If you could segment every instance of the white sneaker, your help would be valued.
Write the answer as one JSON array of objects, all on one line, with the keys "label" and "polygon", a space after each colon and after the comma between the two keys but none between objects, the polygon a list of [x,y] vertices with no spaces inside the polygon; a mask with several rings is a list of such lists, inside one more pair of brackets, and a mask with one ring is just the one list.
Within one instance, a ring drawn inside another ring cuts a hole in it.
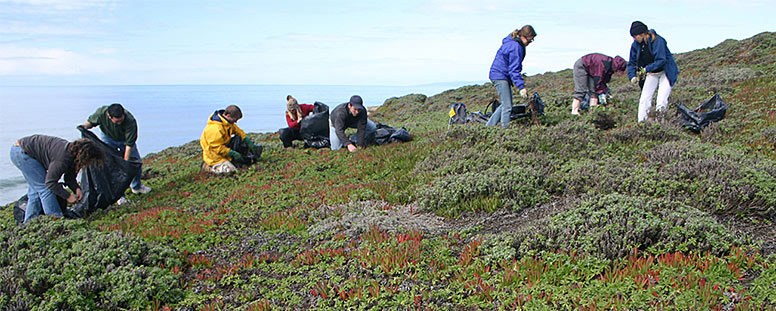
[{"label": "white sneaker", "polygon": [[117,205],[121,205],[131,202],[123,196],[116,202]]},{"label": "white sneaker", "polygon": [[135,189],[131,189],[132,192],[136,194],[146,194],[152,191],[152,189],[144,185],[141,185],[139,188]]}]

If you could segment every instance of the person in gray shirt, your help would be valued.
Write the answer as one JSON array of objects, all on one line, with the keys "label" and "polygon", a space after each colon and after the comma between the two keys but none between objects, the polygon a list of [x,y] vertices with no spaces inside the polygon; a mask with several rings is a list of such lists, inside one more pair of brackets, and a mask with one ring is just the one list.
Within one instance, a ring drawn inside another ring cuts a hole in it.
[{"label": "person in gray shirt", "polygon": [[365,147],[369,138],[373,139],[376,131],[376,124],[367,118],[367,112],[363,104],[362,98],[358,95],[353,95],[348,102],[339,105],[333,109],[330,115],[330,141],[332,150],[338,150],[343,147],[347,147],[349,152],[353,152],[357,150],[356,144],[349,139],[344,132],[346,128],[357,128],[357,143],[359,147]]},{"label": "person in gray shirt", "polygon": [[[11,149],[10,154],[11,161],[22,173],[28,185],[28,200],[24,219],[24,223],[42,213],[53,216],[63,216],[62,209],[57,199],[57,195],[72,204],[79,201],[83,198],[83,194],[76,180],[77,172],[95,162],[102,163],[105,156],[102,150],[93,141],[83,138],[70,142],[61,138],[43,135],[34,135],[21,138],[15,142]],[[58,181],[64,175],[64,182],[73,193],[68,192]]]}]

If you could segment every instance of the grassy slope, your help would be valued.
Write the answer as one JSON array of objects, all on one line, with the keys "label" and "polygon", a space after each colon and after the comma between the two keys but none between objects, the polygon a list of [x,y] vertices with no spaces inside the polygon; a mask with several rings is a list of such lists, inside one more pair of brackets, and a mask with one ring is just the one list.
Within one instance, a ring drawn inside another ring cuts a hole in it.
[{"label": "grassy slope", "polygon": [[[519,309],[533,310],[706,309],[734,304],[742,311],[776,306],[773,224],[776,202],[776,81],[776,33],[764,33],[743,41],[727,40],[716,47],[675,55],[682,72],[670,98],[693,107],[718,92],[728,104],[728,117],[695,136],[673,125],[635,124],[638,92],[622,75],[613,78],[614,105],[573,119],[568,113],[572,83],[570,70],[527,77],[529,89],[540,93],[548,106],[539,126],[520,120],[505,130],[472,124],[448,129],[446,111],[451,102],[466,102],[470,111],[482,109],[496,94],[490,84],[461,87],[435,96],[411,95],[388,100],[372,117],[390,125],[407,127],[414,136],[414,142],[369,148],[352,154],[325,150],[283,150],[275,134],[252,135],[266,146],[262,162],[235,176],[219,177],[199,174],[200,150],[196,141],[145,157],[146,181],[155,191],[145,196],[128,195],[134,204],[96,213],[84,221],[56,221],[44,217],[18,229],[8,211],[0,220],[0,307],[12,310],[119,309],[242,310],[316,309],[422,309],[426,310]],[[600,132],[592,123],[601,117],[617,121],[616,129]]]}]

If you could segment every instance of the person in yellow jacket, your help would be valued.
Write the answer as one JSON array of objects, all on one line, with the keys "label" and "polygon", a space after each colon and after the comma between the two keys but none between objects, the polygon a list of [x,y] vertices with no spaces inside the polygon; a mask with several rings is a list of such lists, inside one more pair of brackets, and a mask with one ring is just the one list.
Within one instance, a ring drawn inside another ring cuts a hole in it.
[{"label": "person in yellow jacket", "polygon": [[203,152],[203,161],[202,170],[216,174],[233,172],[237,170],[235,164],[241,164],[246,163],[244,157],[236,150],[236,146],[239,145],[239,141],[244,141],[253,154],[261,154],[260,146],[256,146],[246,134],[245,132],[236,125],[237,121],[242,118],[242,113],[239,107],[235,105],[230,105],[225,109],[215,111],[209,118],[206,126],[203,131],[200,142]]}]

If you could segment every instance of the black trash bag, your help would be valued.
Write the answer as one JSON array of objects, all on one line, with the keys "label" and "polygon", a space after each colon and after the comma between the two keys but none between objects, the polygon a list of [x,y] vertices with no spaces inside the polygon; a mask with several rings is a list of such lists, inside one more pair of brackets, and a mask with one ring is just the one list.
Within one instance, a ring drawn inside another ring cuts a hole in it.
[{"label": "black trash bag", "polygon": [[471,123],[472,122],[487,123],[489,119],[490,114],[486,115],[479,111],[470,112],[468,117]]},{"label": "black trash bag", "polygon": [[385,128],[379,128],[379,126],[375,133],[375,143],[379,145],[381,145],[386,144],[391,142],[391,138],[393,134],[396,130],[395,129],[391,127]]},{"label": "black trash bag", "polygon": [[[543,115],[545,106],[545,104],[538,93],[534,92],[529,100],[526,104],[513,105],[512,110],[510,114],[510,119],[515,120],[520,118],[534,115],[536,116]],[[486,107],[485,111],[487,112],[488,107],[492,107],[492,111],[481,116],[489,118],[496,110],[501,104],[498,99],[493,99]]]},{"label": "black trash bag", "polygon": [[696,133],[700,133],[704,128],[713,122],[716,122],[724,119],[726,113],[727,107],[718,94],[715,94],[714,96],[696,108],[691,110],[682,103],[678,103],[677,108],[677,114],[680,118],[680,122],[682,126]]},{"label": "black trash bag", "polygon": [[[25,215],[28,202],[27,194],[25,194],[13,204],[14,219],[16,220],[17,224],[23,223]],[[67,208],[67,203],[66,199],[56,196],[57,200],[65,218],[71,219],[82,218],[80,214],[73,210]]]},{"label": "black trash bag", "polygon": [[259,159],[263,150],[263,146],[257,145],[257,152],[251,151],[247,144],[239,135],[234,135],[225,146],[239,153],[243,157],[243,161],[237,161],[233,160],[232,163],[233,164],[240,167],[249,166],[259,161]]},{"label": "black trash bag", "polygon": [[89,139],[96,143],[103,151],[106,156],[101,166],[93,164],[83,170],[81,174],[80,186],[84,197],[81,201],[73,206],[72,211],[78,215],[86,216],[89,213],[98,209],[103,209],[114,203],[123,196],[125,191],[129,186],[132,180],[139,171],[142,163],[140,159],[130,159],[130,161],[125,161],[120,153],[115,149],[102,142],[95,134],[81,126],[77,126],[83,137]]},{"label": "black trash bag", "polygon": [[397,142],[407,142],[412,140],[411,136],[407,129],[403,127],[401,128],[396,130],[390,137],[389,143]]},{"label": "black trash bag", "polygon": [[465,104],[458,102],[452,104],[450,110],[448,114],[450,117],[449,124],[463,124],[469,121],[467,112]]},{"label": "black trash bag", "polygon": [[[376,137],[377,131],[371,133],[367,133],[367,135],[365,135],[366,145],[373,145],[377,144]],[[357,132],[350,136],[349,140],[354,143],[358,144],[357,138],[358,134]]]},{"label": "black trash bag", "polygon": [[300,121],[300,133],[305,143],[305,147],[320,148],[325,148],[330,147],[329,132],[329,107],[321,102],[315,102],[312,113]]}]

